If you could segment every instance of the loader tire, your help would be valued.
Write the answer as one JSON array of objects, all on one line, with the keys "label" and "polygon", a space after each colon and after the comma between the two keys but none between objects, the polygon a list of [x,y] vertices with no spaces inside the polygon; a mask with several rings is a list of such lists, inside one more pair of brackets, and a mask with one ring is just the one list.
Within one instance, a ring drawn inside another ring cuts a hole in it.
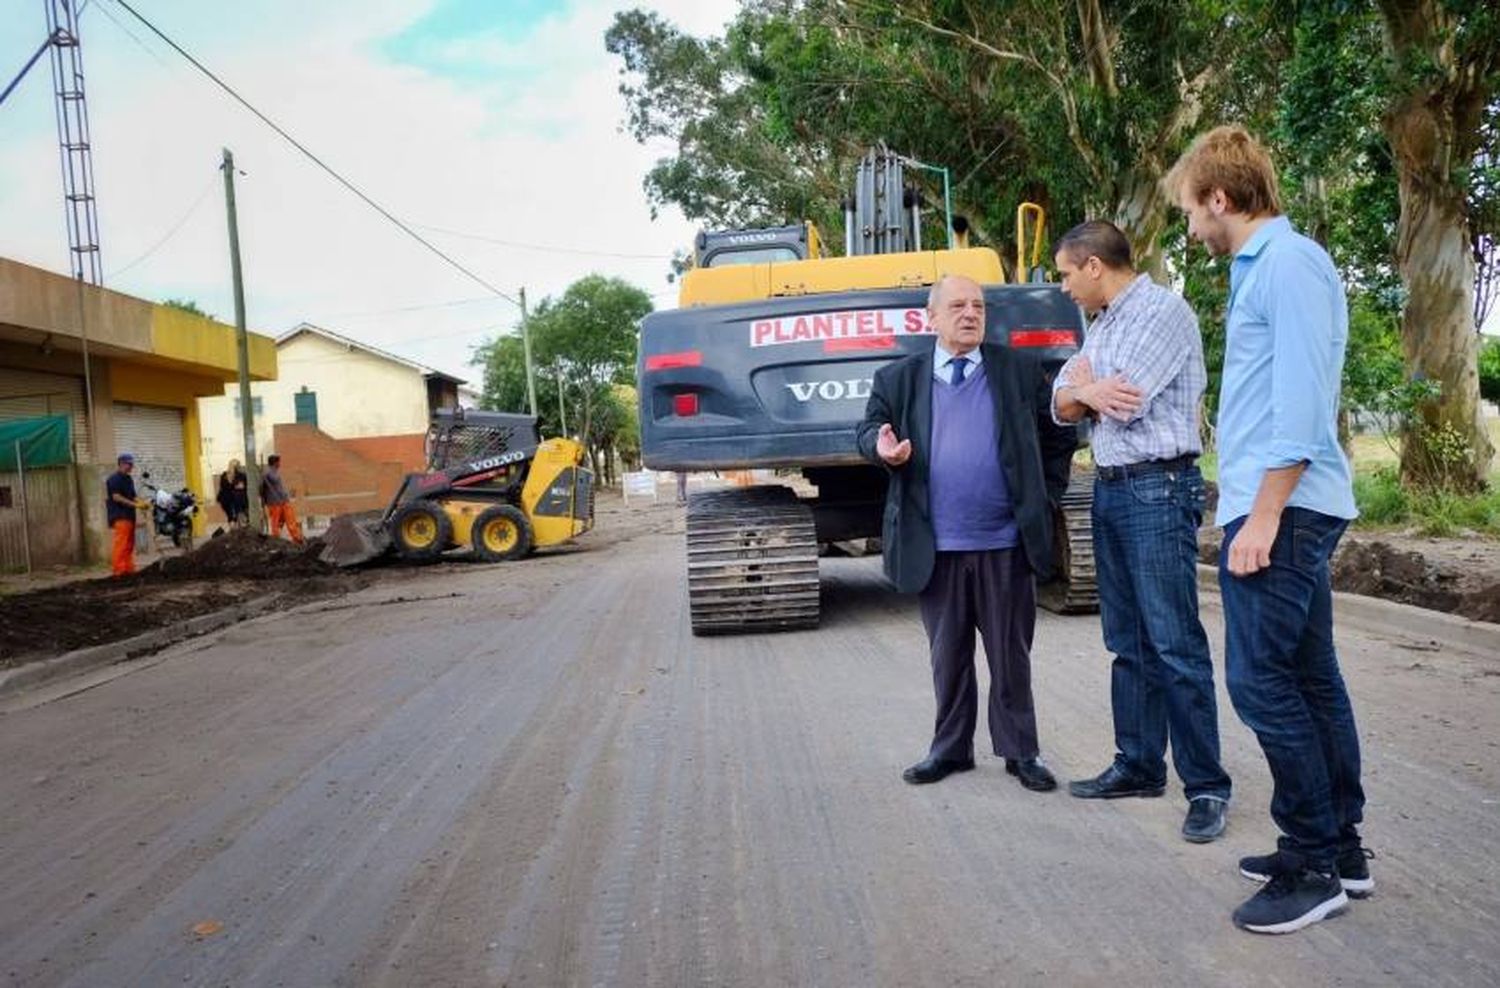
[{"label": "loader tire", "polygon": [[533,528],[527,516],[518,508],[512,505],[504,504],[487,509],[475,520],[472,531],[472,547],[476,557],[486,562],[510,561],[522,558],[530,552],[533,546]]},{"label": "loader tire", "polygon": [[391,521],[392,537],[398,552],[402,558],[412,561],[423,561],[435,559],[450,546],[452,537],[452,524],[441,506],[431,501],[418,500],[400,509]]}]

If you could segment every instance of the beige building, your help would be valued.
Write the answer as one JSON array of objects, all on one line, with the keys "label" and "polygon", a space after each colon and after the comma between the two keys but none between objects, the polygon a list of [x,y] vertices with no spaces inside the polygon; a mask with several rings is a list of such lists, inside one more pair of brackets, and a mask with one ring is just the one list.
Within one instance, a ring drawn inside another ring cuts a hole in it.
[{"label": "beige building", "polygon": [[[152,481],[164,487],[189,487],[210,501],[214,490],[203,482],[198,397],[222,393],[226,382],[237,379],[238,361],[234,328],[210,319],[76,281],[67,276],[0,258],[0,422],[59,415],[69,419],[73,464],[26,471],[24,479],[16,472],[0,474],[0,568],[23,568],[28,554],[34,566],[102,558],[105,534],[102,483],[118,452],[129,451],[137,456],[137,476],[150,471]],[[276,377],[276,350],[270,337],[249,334],[249,373],[260,382]]]},{"label": "beige building", "polygon": [[[324,435],[376,460],[402,463],[408,469],[420,468],[422,445],[433,409],[458,405],[461,380],[326,329],[304,322],[276,339],[278,379],[251,384],[257,456],[261,461],[272,452],[290,453],[277,449],[277,425],[311,425]],[[203,482],[209,485],[230,459],[245,460],[237,386],[228,386],[219,397],[201,399]],[[297,464],[297,471],[313,469],[315,464]],[[318,490],[315,477],[309,481]]]}]

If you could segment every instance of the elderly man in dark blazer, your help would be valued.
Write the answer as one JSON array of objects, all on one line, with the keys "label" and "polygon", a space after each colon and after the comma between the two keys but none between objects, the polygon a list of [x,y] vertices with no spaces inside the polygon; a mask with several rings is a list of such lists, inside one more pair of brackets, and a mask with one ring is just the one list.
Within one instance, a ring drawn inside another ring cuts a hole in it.
[{"label": "elderly man in dark blazer", "polygon": [[927,316],[936,333],[935,348],[894,362],[877,371],[857,440],[862,456],[890,471],[882,537],[886,575],[900,592],[917,593],[929,642],[937,708],[934,735],[927,758],[907,769],[902,778],[913,784],[930,783],[974,767],[973,738],[977,721],[975,630],[982,637],[991,675],[988,717],[993,751],[1028,790],[1054,790],[1056,779],[1041,762],[1031,686],[1029,656],[1035,621],[1035,586],[1051,569],[1052,504],[1065,492],[1076,431],[1052,421],[1050,382],[1033,356],[985,341],[984,293],[976,281],[949,275],[932,285]]}]

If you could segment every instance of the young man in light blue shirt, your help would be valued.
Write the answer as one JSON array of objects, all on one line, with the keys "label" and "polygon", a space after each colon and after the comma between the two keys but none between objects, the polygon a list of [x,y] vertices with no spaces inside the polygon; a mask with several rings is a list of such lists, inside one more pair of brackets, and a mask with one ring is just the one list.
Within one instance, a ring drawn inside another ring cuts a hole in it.
[{"label": "young man in light blue shirt", "polygon": [[1275,170],[1264,148],[1240,126],[1219,127],[1199,137],[1166,176],[1167,192],[1188,216],[1190,236],[1231,261],[1226,351],[1217,428],[1220,490],[1216,520],[1225,530],[1219,571],[1226,625],[1226,681],[1236,712],[1258,737],[1274,782],[1271,815],[1282,831],[1276,852],[1241,859],[1240,873],[1266,886],[1234,912],[1235,924],[1256,933],[1289,933],[1342,910],[1373,887],[1357,827],[1363,817],[1359,746],[1353,713],[1334,649],[1329,560],[1355,509],[1349,464],[1339,444],[1336,423],[1348,325],[1344,290],[1326,250],[1295,231],[1280,213]]}]

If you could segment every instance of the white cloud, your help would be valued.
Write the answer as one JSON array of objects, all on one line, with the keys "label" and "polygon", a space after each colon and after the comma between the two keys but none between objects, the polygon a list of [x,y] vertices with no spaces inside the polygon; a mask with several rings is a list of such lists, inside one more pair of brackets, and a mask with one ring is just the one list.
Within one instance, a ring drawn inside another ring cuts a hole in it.
[{"label": "white cloud", "polygon": [[[524,284],[533,302],[592,270],[626,277],[670,305],[666,258],[689,242],[694,229],[673,212],[651,222],[640,181],[661,150],[642,148],[618,130],[624,114],[615,62],[601,41],[619,1],[578,0],[540,22],[520,44],[482,35],[465,48],[463,77],[440,76],[389,60],[382,45],[421,19],[432,3],[369,2],[320,6],[282,0],[238,5],[139,0],[138,9],[326,161],[402,219],[513,241],[650,257],[643,259],[593,257],[515,249],[421,231],[489,282],[511,293]],[[371,312],[483,296],[485,291],[406,238],[220,92],[110,0],[93,0],[82,28],[105,271],[115,272],[150,249],[201,198],[182,228],[153,254],[106,284],[147,298],[188,297],[225,319],[233,318],[218,160],[221,146],[231,147],[245,175],[236,182],[251,328],[274,335],[305,319],[474,380],[479,372],[464,365],[471,345],[515,321],[514,308],[496,300],[378,315]],[[0,254],[56,270],[68,269],[49,75],[45,59],[0,110]],[[6,30],[0,44],[0,73],[19,65],[46,33],[33,0],[0,0],[0,24],[35,24],[35,32]],[[696,34],[715,31],[734,14],[733,0],[649,4]]]}]

